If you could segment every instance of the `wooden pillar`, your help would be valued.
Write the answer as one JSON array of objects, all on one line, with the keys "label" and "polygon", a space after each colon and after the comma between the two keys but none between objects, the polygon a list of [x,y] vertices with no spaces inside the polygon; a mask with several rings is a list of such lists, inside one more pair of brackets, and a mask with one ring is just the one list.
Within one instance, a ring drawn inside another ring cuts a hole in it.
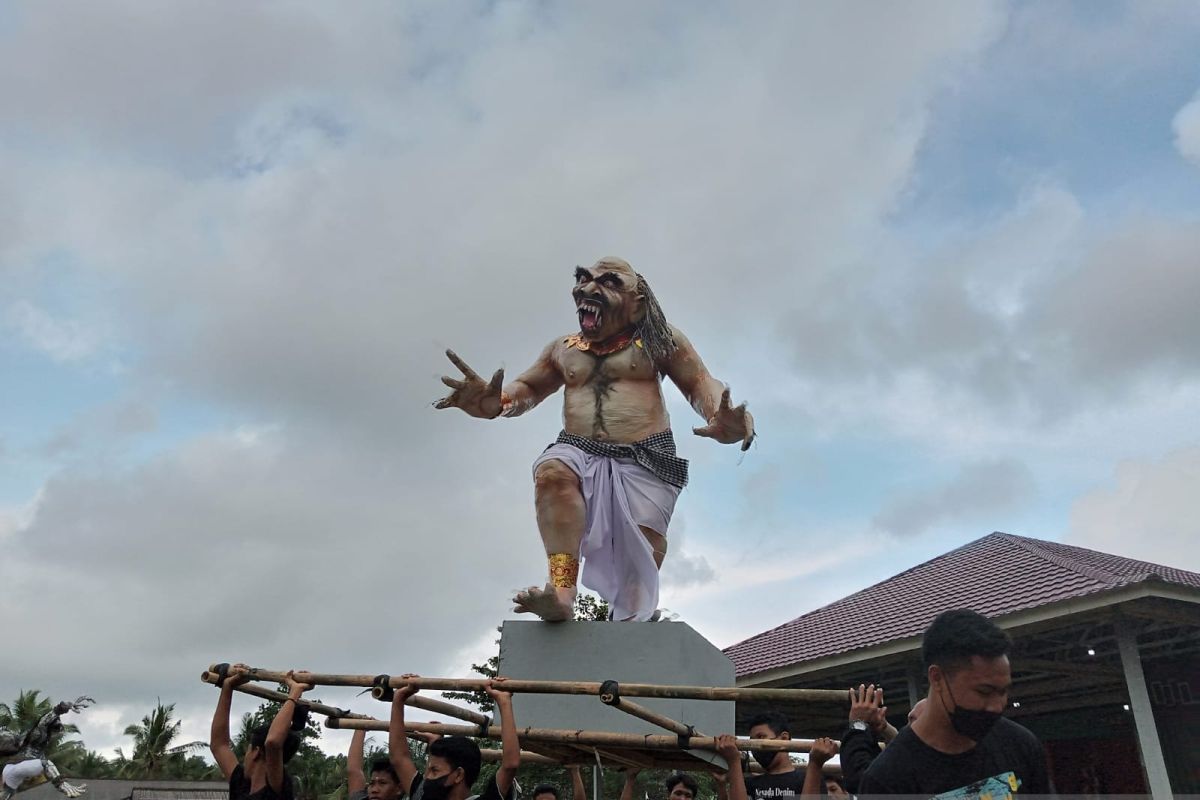
[{"label": "wooden pillar", "polygon": [[1137,633],[1133,623],[1126,618],[1119,618],[1115,623],[1118,645],[1135,725],[1141,759],[1149,790],[1152,798],[1166,800],[1173,796],[1145,679],[1137,641]]},{"label": "wooden pillar", "polygon": [[922,697],[920,690],[920,685],[918,668],[911,665],[906,668],[906,681],[907,685],[910,711]]}]

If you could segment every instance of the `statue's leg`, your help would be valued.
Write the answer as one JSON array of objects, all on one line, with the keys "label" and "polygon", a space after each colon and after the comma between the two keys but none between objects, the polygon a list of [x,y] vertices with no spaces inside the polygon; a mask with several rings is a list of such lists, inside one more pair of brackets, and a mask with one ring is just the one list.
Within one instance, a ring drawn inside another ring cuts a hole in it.
[{"label": "statue's leg", "polygon": [[0,800],[10,800],[16,793],[21,781],[17,780],[17,786],[9,786],[10,775],[16,765],[14,764],[6,764],[0,771]]},{"label": "statue's leg", "polygon": [[644,525],[640,525],[639,527],[643,535],[652,548],[654,560],[660,571],[667,552],[667,540],[664,535]]},{"label": "statue's leg", "polygon": [[30,781],[36,780],[43,780],[44,768],[42,759],[28,759],[23,761],[6,764],[0,774],[0,800],[8,800]]},{"label": "statue's leg", "polygon": [[570,467],[555,458],[539,464],[534,473],[536,514],[539,530],[549,563],[550,579],[545,588],[531,587],[517,594],[514,600],[518,613],[533,613],[547,621],[561,621],[572,619],[577,589],[579,565],[578,557],[586,523],[586,508],[578,476]]},{"label": "statue's leg", "polygon": [[[667,540],[665,536],[652,528],[645,525],[639,525],[639,530],[650,546],[656,567],[661,570],[667,551]],[[624,590],[627,594],[627,597],[631,596],[636,598],[644,588],[630,574],[630,580],[626,585]],[[630,602],[638,602],[636,599]]]}]

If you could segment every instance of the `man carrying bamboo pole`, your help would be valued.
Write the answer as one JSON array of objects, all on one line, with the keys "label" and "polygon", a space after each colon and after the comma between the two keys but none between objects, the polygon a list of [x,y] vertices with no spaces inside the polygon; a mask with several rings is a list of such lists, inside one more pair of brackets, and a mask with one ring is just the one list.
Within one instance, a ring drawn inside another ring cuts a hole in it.
[{"label": "man carrying bamboo pole", "polygon": [[292,800],[292,782],[284,767],[299,748],[300,736],[292,730],[297,705],[302,693],[312,686],[296,678],[297,673],[288,671],[285,681],[289,691],[286,699],[269,726],[261,726],[252,731],[243,758],[240,762],[233,750],[229,732],[229,718],[234,688],[247,680],[248,667],[236,663],[223,681],[210,732],[210,749],[218,767],[229,782],[229,800]]},{"label": "man carrying bamboo pole", "polygon": [[[698,782],[689,774],[682,772],[674,772],[665,780],[666,800],[693,800],[698,796],[699,790]],[[621,794],[619,800],[635,800],[634,795],[637,780],[640,770],[635,768],[631,768],[626,771],[626,775]]]},{"label": "man carrying bamboo pole", "polygon": [[410,684],[396,689],[393,695],[389,732],[389,757],[403,787],[407,787],[410,800],[466,800],[470,797],[480,800],[511,800],[514,780],[521,763],[521,750],[513,713],[511,693],[503,690],[503,678],[489,680],[485,687],[501,717],[502,760],[494,778],[480,795],[470,795],[471,787],[479,773],[482,759],[479,747],[473,740],[464,736],[443,736],[430,743],[427,751],[426,768],[423,775],[418,774],[407,740],[408,732],[405,723],[405,701],[419,691]]},{"label": "man carrying bamboo pole", "polygon": [[553,339],[530,368],[506,386],[501,368],[486,382],[452,351],[446,352],[464,378],[441,378],[453,391],[434,405],[440,409],[455,407],[476,418],[514,417],[527,412],[564,386],[563,432],[534,463],[535,503],[539,530],[549,562],[549,583],[519,591],[513,600],[519,613],[532,613],[547,621],[571,620],[582,556],[582,582],[608,601],[613,619],[646,621],[658,610],[658,572],[667,550],[666,532],[678,495],[687,482],[687,461],[678,457],[660,382],[669,376],[707,424],[692,431],[697,435],[748,448],[755,435],[752,417],[743,404],[732,408],[729,390],[709,373],[698,353],[681,331],[669,324],[647,282],[624,260],[609,257],[588,268],[576,267],[573,292],[580,332]]},{"label": "man carrying bamboo pole", "polygon": [[[571,779],[572,787],[572,800],[588,800],[584,783],[579,765],[569,765],[565,768]],[[549,783],[542,783],[534,787],[532,794],[532,800],[561,800],[558,787]]]},{"label": "man carrying bamboo pole", "polygon": [[[764,770],[762,775],[746,775],[743,781],[738,781],[733,766],[737,759],[730,759],[731,754],[722,753],[730,763],[729,786],[729,800],[777,800],[801,795],[804,788],[804,776],[797,770],[789,754],[780,750],[752,750],[752,755]],[[750,719],[749,738],[763,740],[791,740],[787,718],[779,712],[769,710]],[[741,772],[739,763],[737,773]]]},{"label": "man carrying bamboo pole", "polygon": [[364,750],[366,731],[358,728],[353,734],[350,749],[347,755],[347,778],[348,800],[399,800],[405,793],[390,759],[379,758],[372,761],[370,779],[367,780],[364,768]]}]

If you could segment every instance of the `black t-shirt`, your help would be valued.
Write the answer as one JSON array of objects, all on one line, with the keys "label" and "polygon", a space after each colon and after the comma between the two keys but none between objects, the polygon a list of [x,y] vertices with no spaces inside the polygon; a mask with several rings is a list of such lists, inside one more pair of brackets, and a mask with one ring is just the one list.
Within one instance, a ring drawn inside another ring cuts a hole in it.
[{"label": "black t-shirt", "polygon": [[842,737],[838,751],[843,777],[843,783],[847,793],[856,794],[859,790],[859,784],[862,776],[873,761],[879,756],[881,749],[876,741],[874,733],[869,730],[864,731],[850,727]]},{"label": "black t-shirt", "polygon": [[948,798],[975,798],[986,795],[999,800],[1016,795],[1046,795],[1052,793],[1043,747],[1035,736],[1017,723],[1002,718],[974,749],[960,754],[947,754],[930,747],[906,726],[870,765],[859,783],[859,794],[864,795],[883,794],[944,795]]},{"label": "black t-shirt", "polygon": [[239,763],[229,777],[229,800],[292,800],[293,796],[291,778],[285,769],[282,792],[276,792],[267,782],[259,791],[252,793],[250,780],[246,777],[243,765]]},{"label": "black t-shirt", "polygon": [[803,770],[794,769],[786,773],[749,775],[745,777],[745,784],[748,800],[775,800],[779,798],[790,798],[800,796],[803,788],[805,774]]},{"label": "black t-shirt", "polygon": [[[494,776],[487,784],[482,794],[470,796],[479,800],[513,800],[514,794],[512,786],[507,795],[502,795],[496,782]],[[424,777],[420,773],[414,776],[409,792],[409,800],[423,800],[423,791]]]}]

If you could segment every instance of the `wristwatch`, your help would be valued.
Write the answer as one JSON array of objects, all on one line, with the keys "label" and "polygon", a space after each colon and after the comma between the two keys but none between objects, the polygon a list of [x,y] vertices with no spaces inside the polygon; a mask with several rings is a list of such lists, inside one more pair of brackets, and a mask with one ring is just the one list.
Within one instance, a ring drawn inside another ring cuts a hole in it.
[{"label": "wristwatch", "polygon": [[865,732],[869,730],[868,724],[862,720],[851,720],[849,724],[850,729]]}]

